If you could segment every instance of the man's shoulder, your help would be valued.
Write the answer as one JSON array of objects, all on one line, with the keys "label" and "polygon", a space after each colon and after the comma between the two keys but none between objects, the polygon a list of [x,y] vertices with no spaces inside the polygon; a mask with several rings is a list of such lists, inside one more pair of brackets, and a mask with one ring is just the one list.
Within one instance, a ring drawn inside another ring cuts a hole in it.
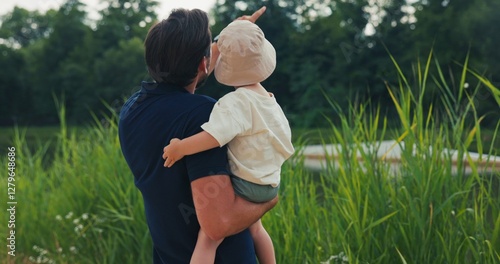
[{"label": "man's shoulder", "polygon": [[151,101],[156,102],[165,107],[170,106],[172,101],[177,102],[176,106],[182,104],[183,108],[195,108],[201,105],[208,104],[215,104],[216,100],[208,96],[204,95],[196,94],[192,94],[188,92],[183,88],[168,84],[160,83],[161,84],[151,83],[147,83],[143,82],[140,92],[145,99],[154,99]]},{"label": "man's shoulder", "polygon": [[184,93],[186,94],[182,94],[184,99],[185,99],[202,103],[215,103],[216,101],[215,99],[209,96],[201,94],[196,94]]},{"label": "man's shoulder", "polygon": [[185,114],[193,113],[196,114],[200,112],[206,112],[210,113],[214,106],[217,101],[209,96],[197,94],[184,93],[172,94],[174,95],[165,96],[159,103],[164,110],[170,112],[174,109]]},{"label": "man's shoulder", "polygon": [[205,95],[189,94],[185,94],[178,99],[180,99],[179,103],[183,104],[183,107],[187,107],[184,109],[188,110],[188,113],[191,114],[197,115],[201,114],[206,113],[206,117],[207,119],[214,106],[217,101],[214,99],[210,97]]},{"label": "man's shoulder", "polygon": [[217,100],[205,95],[193,94],[185,92],[179,93],[175,93],[170,93],[162,94],[151,102],[155,107],[148,107],[150,111],[165,111],[170,113],[185,114],[192,112],[196,113],[198,111],[204,112],[207,111],[211,111],[213,107]]}]

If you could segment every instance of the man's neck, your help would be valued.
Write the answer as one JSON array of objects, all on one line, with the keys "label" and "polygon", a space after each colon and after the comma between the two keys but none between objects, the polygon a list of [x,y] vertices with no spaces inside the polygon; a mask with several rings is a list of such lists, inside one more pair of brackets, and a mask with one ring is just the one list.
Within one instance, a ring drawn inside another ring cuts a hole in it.
[{"label": "man's neck", "polygon": [[198,78],[196,78],[192,83],[185,87],[183,88],[189,92],[189,93],[194,94],[196,90],[196,86]]}]

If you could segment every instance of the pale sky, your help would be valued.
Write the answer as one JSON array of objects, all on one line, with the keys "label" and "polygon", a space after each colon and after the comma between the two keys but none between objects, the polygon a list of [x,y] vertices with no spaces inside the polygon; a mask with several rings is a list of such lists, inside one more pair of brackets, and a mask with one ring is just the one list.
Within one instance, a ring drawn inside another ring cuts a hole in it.
[{"label": "pale sky", "polygon": [[[51,8],[56,8],[66,1],[63,0],[1,0],[0,5],[0,16],[5,14],[13,9],[14,6],[22,7],[29,10],[33,10],[37,9],[43,12]],[[159,16],[159,19],[166,18],[172,9],[175,8],[181,7],[189,9],[197,8],[208,12],[211,7],[215,4],[215,0],[157,0],[160,4],[157,12]],[[87,5],[89,9],[89,13],[92,13],[92,11],[99,10],[99,4],[100,0],[79,0]]]}]

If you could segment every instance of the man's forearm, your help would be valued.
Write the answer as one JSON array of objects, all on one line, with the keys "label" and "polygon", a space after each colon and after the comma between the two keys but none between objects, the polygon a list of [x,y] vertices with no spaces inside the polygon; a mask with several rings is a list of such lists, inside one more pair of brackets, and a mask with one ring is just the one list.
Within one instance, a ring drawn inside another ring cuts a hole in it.
[{"label": "man's forearm", "polygon": [[225,175],[215,175],[201,178],[192,182],[192,193],[198,219],[201,227],[210,238],[214,240],[218,240],[230,235],[238,233],[250,226],[276,205],[278,201],[277,197],[271,201],[266,203],[253,203],[245,200],[235,194],[229,176]]},{"label": "man's forearm", "polygon": [[263,215],[274,207],[278,201],[278,197],[271,201],[266,203],[253,203],[246,200],[236,195],[235,196],[233,207],[229,212],[229,214],[224,215],[222,221],[228,228],[224,236],[232,235],[240,232],[247,228],[251,225],[258,221]]}]

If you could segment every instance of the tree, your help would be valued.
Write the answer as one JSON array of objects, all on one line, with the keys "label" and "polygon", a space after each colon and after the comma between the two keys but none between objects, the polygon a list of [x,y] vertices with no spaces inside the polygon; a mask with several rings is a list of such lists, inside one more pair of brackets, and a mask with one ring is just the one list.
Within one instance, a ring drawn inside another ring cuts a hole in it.
[{"label": "tree", "polygon": [[[77,0],[68,0],[57,11],[53,18],[53,27],[49,36],[34,45],[27,50],[26,57],[31,63],[27,64],[26,72],[29,77],[28,85],[35,100],[33,105],[36,114],[35,118],[44,123],[57,121],[57,110],[54,106],[54,96],[59,97],[70,95],[79,89],[79,85],[73,86],[66,86],[64,81],[70,70],[66,67],[68,59],[74,54],[75,48],[85,42],[85,36],[92,30],[82,22],[86,19],[86,14],[83,10],[83,4]],[[68,105],[68,112],[72,113],[72,106],[73,102],[71,98],[66,102]]]},{"label": "tree", "polygon": [[340,11],[336,8],[330,16],[318,18],[307,25],[307,29],[303,32],[299,32],[295,33],[292,42],[294,53],[286,58],[285,65],[286,69],[289,74],[289,88],[293,95],[293,104],[289,106],[295,114],[294,123],[299,126],[322,126],[326,121],[323,114],[329,114],[333,110],[329,104],[325,95],[338,102],[346,102],[348,96],[343,88],[342,79],[340,72],[344,73],[345,66],[352,61],[350,50],[346,50],[346,47],[350,49],[354,36],[348,32],[347,25],[343,25],[341,16],[337,15]]},{"label": "tree", "polygon": [[35,42],[40,39],[45,38],[48,36],[52,28],[51,22],[55,14],[52,10],[42,15],[37,11],[31,11],[15,6],[13,10],[2,17],[2,20],[0,30],[0,39],[2,39],[11,46],[16,48],[25,47]]},{"label": "tree", "polygon": [[36,11],[30,11],[15,6],[12,11],[3,16],[0,31],[0,45],[0,68],[2,68],[0,75],[0,87],[1,99],[0,124],[3,125],[25,122],[34,116],[35,108],[34,106],[35,102],[33,95],[32,81],[40,73],[36,72],[30,73],[26,71],[27,67],[32,66],[31,63],[36,56],[32,56],[28,50],[33,46],[41,47],[35,43],[38,43],[47,37],[53,28],[52,22],[55,15],[55,11],[49,11],[45,14],[41,14]]},{"label": "tree", "polygon": [[[422,62],[426,60],[431,48],[439,61],[446,83],[457,89],[464,59],[469,53],[469,67],[489,78],[498,87],[500,68],[500,53],[495,51],[500,39],[500,18],[495,11],[500,9],[500,0],[415,1],[410,5],[404,0],[379,1],[367,0],[272,0],[260,1],[218,0],[210,12],[213,19],[212,31],[215,35],[236,18],[266,5],[268,10],[257,22],[277,51],[277,66],[273,74],[264,82],[264,86],[273,92],[294,126],[322,127],[328,125],[325,115],[334,120],[336,114],[325,96],[337,103],[340,109],[345,109],[351,102],[371,100],[375,105],[387,106],[386,111],[392,110],[385,83],[394,84],[398,81],[397,72],[388,54],[392,54],[410,81],[416,80],[411,74],[417,58]],[[140,81],[148,78],[143,61],[143,41],[149,28],[155,21],[154,7],[159,3],[152,0],[105,0],[107,6],[100,11],[101,17],[96,21],[90,21],[79,0],[68,0],[58,9],[41,13],[16,7],[2,18],[0,29],[0,96],[0,125],[13,122],[45,124],[55,123],[58,119],[53,97],[64,98],[69,122],[76,123],[86,122],[90,118],[89,111],[98,113],[103,107],[102,101],[112,105],[137,88]],[[479,85],[479,90],[469,89],[468,95],[474,96],[479,114],[488,114],[483,123],[497,124],[498,106],[489,92],[467,76],[467,84],[472,88]],[[427,85],[425,103],[439,107],[440,99],[438,85]],[[220,85],[212,76],[207,85],[216,88],[199,91],[218,98],[231,89]],[[432,67],[430,75],[439,78],[436,67]]]},{"label": "tree", "polygon": [[18,70],[24,68],[24,61],[22,55],[19,50],[8,47],[4,45],[0,45],[0,68],[2,69],[0,72],[0,125],[10,125],[19,121],[21,121],[22,117],[28,113],[30,100],[31,101],[23,83],[22,75],[20,77]]},{"label": "tree", "polygon": [[122,99],[129,96],[134,92],[140,88],[140,81],[148,79],[148,73],[144,61],[143,39],[136,37],[129,40],[122,40],[117,47],[107,50],[101,59],[96,61],[94,69],[96,78],[97,87],[93,89],[94,101],[90,108],[96,111],[103,108],[101,101],[95,100],[97,98],[110,104],[121,106]]},{"label": "tree", "polygon": [[[416,3],[417,10],[415,14],[417,21],[413,40],[415,46],[419,51],[433,49],[445,74],[446,82],[450,84],[453,89],[457,92],[463,64],[467,55],[469,59],[468,68],[486,76],[498,85],[500,70],[498,63],[500,56],[495,50],[500,40],[500,18],[497,13],[500,8],[500,2],[495,0],[458,0],[456,1],[420,1]],[[492,111],[496,113],[499,109],[497,104],[487,89],[483,87],[478,92],[475,99],[478,103],[476,105],[478,113],[482,115]],[[488,115],[484,122],[495,126],[498,119],[498,114]],[[468,78],[467,83],[471,88],[478,85],[478,81],[472,81],[476,78]]]},{"label": "tree", "polygon": [[155,22],[157,15],[154,10],[158,4],[158,2],[154,0],[105,0],[107,7],[100,11],[102,17],[97,23],[96,38],[100,40],[102,49],[104,51],[117,45],[121,40],[128,40],[137,37],[144,39],[150,26]]}]

